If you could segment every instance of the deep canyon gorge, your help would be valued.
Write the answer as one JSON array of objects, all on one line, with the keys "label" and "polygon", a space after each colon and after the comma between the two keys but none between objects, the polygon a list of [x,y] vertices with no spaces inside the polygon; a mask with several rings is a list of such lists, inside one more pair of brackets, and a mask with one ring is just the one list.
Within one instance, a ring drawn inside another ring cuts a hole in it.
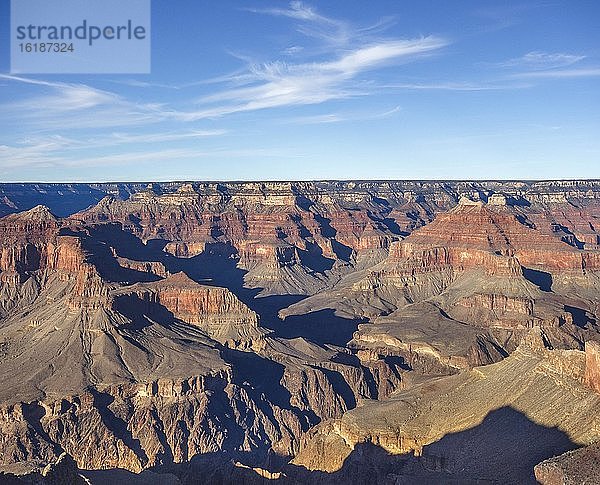
[{"label": "deep canyon gorge", "polygon": [[88,184],[0,184],[0,482],[10,483],[208,483],[535,483],[550,484],[600,483],[600,181],[574,181],[464,181],[191,182]]}]

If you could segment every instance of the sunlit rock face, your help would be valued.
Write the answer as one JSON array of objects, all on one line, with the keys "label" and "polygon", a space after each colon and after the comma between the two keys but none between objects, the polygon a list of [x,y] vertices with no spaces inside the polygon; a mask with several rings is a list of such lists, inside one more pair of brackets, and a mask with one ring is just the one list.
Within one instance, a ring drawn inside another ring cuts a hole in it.
[{"label": "sunlit rock face", "polygon": [[[207,483],[257,482],[272,478],[284,483],[364,483],[366,479],[396,483],[492,480],[495,473],[506,482],[528,483],[534,476],[550,480],[571,476],[575,458],[548,464],[545,460],[598,440],[597,414],[599,390],[600,251],[596,221],[600,213],[600,185],[596,182],[354,182],[100,184],[87,186],[0,186],[0,247],[0,463],[0,473],[14,473],[13,465],[41,475],[44,468],[73,471],[66,452],[82,470],[106,469],[106,480],[120,481],[126,469],[151,483],[191,483],[203,476]],[[40,190],[49,195],[50,207],[27,203],[41,199]],[[517,442],[535,443],[526,454]]]},{"label": "sunlit rock face", "polygon": [[585,383],[593,390],[600,394],[600,341],[588,341],[585,345],[586,364],[585,373]]}]

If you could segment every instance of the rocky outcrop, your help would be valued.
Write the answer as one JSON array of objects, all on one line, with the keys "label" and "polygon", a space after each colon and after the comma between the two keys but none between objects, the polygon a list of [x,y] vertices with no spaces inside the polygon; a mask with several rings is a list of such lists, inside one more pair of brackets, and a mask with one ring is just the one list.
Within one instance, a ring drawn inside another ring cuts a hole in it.
[{"label": "rocky outcrop", "polygon": [[558,456],[547,459],[535,466],[535,477],[541,485],[576,485],[589,483],[590,484],[597,482],[600,475],[600,443],[596,442],[588,446],[576,450],[570,451]]},{"label": "rocky outcrop", "polygon": [[[461,269],[480,266],[493,268],[491,253],[509,256],[516,256],[522,265],[528,267],[543,267],[547,271],[574,271],[593,270],[599,268],[600,252],[584,252],[568,244],[554,234],[535,228],[518,209],[505,205],[478,203],[470,204],[462,203],[446,213],[439,214],[435,221],[416,232],[404,243],[400,245],[397,252],[391,252],[391,257],[401,259],[412,256],[423,247],[430,248],[433,241],[444,248],[444,262]],[[440,259],[428,262],[440,263]]]},{"label": "rocky outcrop", "polygon": [[0,459],[5,463],[56,460],[63,451],[73,455],[81,469],[118,468],[139,472],[153,466],[185,462],[196,456],[227,450],[254,454],[259,461],[273,451],[285,456],[296,453],[303,433],[320,421],[340,416],[363,399],[383,398],[399,386],[399,370],[384,361],[362,365],[357,359],[337,357],[337,352],[297,342],[288,345],[265,338],[266,331],[258,326],[259,317],[227,288],[197,284],[181,272],[159,281],[126,285],[106,281],[98,270],[99,261],[90,254],[85,238],[75,235],[58,235],[49,263],[29,272],[26,282],[16,281],[16,288],[27,293],[15,299],[2,320],[3,332],[0,348],[2,389],[1,394],[0,430],[6,439],[0,441]]},{"label": "rocky outcrop", "polygon": [[267,332],[259,327],[258,315],[241,302],[229,289],[220,287],[201,285],[193,281],[183,273],[178,273],[156,283],[141,283],[117,292],[113,294],[115,310],[134,305],[138,302],[137,310],[152,315],[161,309],[155,306],[162,307],[172,313],[175,318],[198,327],[211,337],[225,345],[236,347],[247,347],[260,345],[260,341]]},{"label": "rocky outcrop", "polygon": [[[304,431],[321,420],[339,417],[350,408],[361,393],[369,393],[361,367],[347,367],[348,372],[355,372],[356,380],[348,379],[347,392],[340,393],[340,381],[333,375],[344,375],[326,367],[287,368],[279,383],[272,382],[258,393],[249,382],[238,382],[235,371],[226,370],[208,375],[177,379],[160,378],[152,382],[123,384],[88,391],[54,401],[47,400],[22,403],[2,408],[0,426],[7,439],[0,442],[0,454],[4,463],[36,460],[53,461],[63,449],[74,456],[80,468],[90,469],[107,468],[122,468],[137,472],[156,465],[186,462],[196,455],[218,452],[224,449],[266,454],[270,448],[284,455],[295,454]],[[287,401],[279,398],[276,389],[280,386],[288,395]],[[381,382],[378,375],[374,375],[375,382]]]},{"label": "rocky outcrop", "polygon": [[150,275],[155,275],[164,278],[168,277],[169,273],[162,262],[156,261],[138,261],[116,256],[116,259],[120,267],[133,270],[137,272],[146,273]]},{"label": "rocky outcrop", "polygon": [[519,297],[509,297],[504,295],[492,294],[475,294],[471,297],[460,299],[456,304],[470,308],[484,308],[491,311],[502,313],[517,313],[522,315],[531,316],[533,315],[534,302],[530,299]]},{"label": "rocky outcrop", "polygon": [[585,343],[586,368],[585,369],[585,383],[593,390],[600,394],[600,342],[596,341],[589,341]]},{"label": "rocky outcrop", "polygon": [[0,271],[4,280],[11,275],[18,275],[17,287],[22,283],[32,279],[32,275],[46,275],[55,274],[63,281],[72,281],[74,285],[68,304],[70,309],[85,307],[93,309],[108,305],[108,289],[94,265],[89,262],[87,253],[80,237],[59,234],[62,222],[51,214],[45,206],[38,206],[24,213],[11,215],[0,220],[0,231],[5,236],[0,242]]},{"label": "rocky outcrop", "polygon": [[44,206],[37,206],[32,209],[22,213],[9,215],[1,220],[0,225],[0,272],[11,271],[16,271],[20,273],[41,269],[50,264],[53,258],[54,242],[60,224],[57,218]]},{"label": "rocky outcrop", "polygon": [[[388,257],[381,263],[343,278],[334,288],[310,297],[282,311],[283,317],[332,307],[338,315],[368,318],[374,325],[361,325],[352,342],[359,348],[384,348],[407,359],[415,348],[432,361],[426,367],[446,366],[452,357],[455,364],[469,362],[475,365],[492,362],[515,349],[515,344],[526,329],[536,326],[544,326],[549,344],[557,348],[583,348],[583,342],[598,334],[592,318],[584,316],[596,312],[594,304],[584,303],[594,299],[590,288],[596,288],[595,261],[600,255],[600,251],[584,250],[570,244],[556,234],[537,227],[527,219],[529,212],[513,202],[515,198],[502,194],[494,194],[485,200],[462,197],[458,205],[446,212],[439,213],[431,223],[415,230],[403,240],[391,243]],[[484,329],[495,329],[491,332],[479,330],[471,333],[464,330],[463,323]],[[437,309],[418,318],[423,305],[430,305]],[[442,345],[436,335],[443,334],[449,339]],[[582,294],[576,304],[571,299],[573,294]],[[453,333],[439,328],[456,328]],[[574,290],[575,285],[584,290]]]}]

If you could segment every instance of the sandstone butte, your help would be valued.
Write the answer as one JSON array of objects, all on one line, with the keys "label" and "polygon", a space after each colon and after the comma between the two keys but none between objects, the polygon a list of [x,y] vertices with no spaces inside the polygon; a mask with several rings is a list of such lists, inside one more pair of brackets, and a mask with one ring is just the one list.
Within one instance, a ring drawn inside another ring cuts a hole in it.
[{"label": "sandstone butte", "polygon": [[355,182],[84,184],[0,184],[0,304],[0,481],[15,483],[377,483],[593,483],[600,474],[598,448],[600,441],[600,300],[600,181],[500,182]]}]

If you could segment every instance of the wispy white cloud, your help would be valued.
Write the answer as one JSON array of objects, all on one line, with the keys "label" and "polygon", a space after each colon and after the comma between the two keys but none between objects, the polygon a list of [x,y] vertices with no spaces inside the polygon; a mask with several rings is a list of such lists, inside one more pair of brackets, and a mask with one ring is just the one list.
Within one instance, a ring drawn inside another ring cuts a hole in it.
[{"label": "wispy white cloud", "polygon": [[119,126],[137,126],[166,121],[181,121],[186,122],[219,117],[236,113],[291,106],[318,104],[331,100],[372,94],[367,87],[356,80],[357,76],[386,65],[404,63],[442,48],[448,43],[445,39],[431,36],[409,40],[400,39],[386,40],[357,48],[327,61],[295,64],[276,62],[249,66],[245,76],[245,86],[235,87],[240,81],[240,76],[233,81],[234,86],[197,99],[198,110],[184,110],[158,103],[136,103],[114,93],[81,84],[55,83],[11,76],[3,76],[13,81],[46,86],[52,89],[48,93],[5,104],[5,109],[16,113],[38,129],[50,130],[73,128],[79,129],[104,128]]},{"label": "wispy white cloud", "polygon": [[182,86],[175,84],[170,84],[153,82],[143,81],[135,79],[116,80],[110,80],[114,83],[129,86],[137,88],[158,88],[179,90]]},{"label": "wispy white cloud", "polygon": [[218,136],[228,133],[228,131],[223,129],[216,130],[202,130],[187,132],[161,133],[129,134],[114,133],[111,137],[118,143],[158,143],[176,141],[180,140]]},{"label": "wispy white cloud", "polygon": [[356,26],[345,20],[326,16],[313,7],[300,1],[293,1],[285,8],[251,8],[245,9],[254,13],[286,17],[298,21],[296,30],[307,37],[319,40],[329,47],[342,47],[354,45],[373,39],[373,36],[387,30],[394,22],[394,17],[387,16],[368,26]]},{"label": "wispy white cloud", "polygon": [[457,91],[485,91],[504,90],[530,88],[533,84],[522,82],[513,82],[501,84],[499,83],[484,83],[454,82],[442,82],[440,83],[397,83],[381,85],[380,87],[386,89],[428,90]]},{"label": "wispy white cloud", "polygon": [[65,83],[55,83],[47,81],[32,79],[14,75],[4,74],[0,73],[0,79],[11,81],[15,81],[28,84],[45,86],[56,87]]},{"label": "wispy white cloud", "polygon": [[313,7],[301,1],[292,1],[286,7],[246,9],[255,13],[289,18],[295,21],[297,30],[307,36],[318,39],[320,47],[311,46],[310,53],[301,45],[297,44],[284,50],[286,55],[302,53],[313,56],[318,55],[319,61],[297,63],[277,61],[258,63],[246,57],[239,58],[248,65],[246,69],[238,72],[229,79],[218,79],[229,84],[226,88],[196,99],[197,109],[192,112],[180,112],[172,115],[184,120],[195,120],[218,117],[237,113],[293,106],[322,104],[329,101],[373,94],[373,90],[362,78],[367,72],[391,65],[399,65],[439,51],[450,43],[447,39],[433,35],[410,39],[387,38],[379,36],[394,23],[393,17],[386,17],[369,26],[358,26],[344,20],[326,16]]},{"label": "wispy white cloud", "polygon": [[586,58],[586,55],[579,55],[563,53],[549,53],[537,51],[532,51],[520,57],[507,60],[496,64],[497,66],[506,68],[515,67],[536,70],[541,70],[561,68],[569,66],[578,62]]},{"label": "wispy white cloud", "polygon": [[18,146],[0,145],[0,168],[7,169],[19,167],[26,167],[39,165],[44,166],[49,166],[61,162],[63,156],[59,146],[54,144],[42,143],[23,146]]},{"label": "wispy white cloud", "polygon": [[448,41],[442,38],[434,36],[429,36],[416,39],[406,40],[395,40],[383,41],[375,44],[362,47],[341,57],[338,61],[323,64],[325,70],[339,71],[348,74],[354,74],[360,71],[370,69],[390,62],[394,60],[405,59],[409,59],[413,56],[420,55],[432,52],[448,45]]},{"label": "wispy white cloud", "polygon": [[234,149],[222,148],[210,150],[205,150],[189,148],[179,148],[175,149],[149,150],[114,154],[96,157],[92,156],[79,158],[70,160],[61,160],[61,165],[68,166],[100,166],[111,165],[152,164],[157,162],[170,163],[177,160],[188,159],[194,159],[199,161],[210,159],[219,159],[231,157],[269,157],[282,158],[290,155],[282,150],[268,149]]},{"label": "wispy white cloud", "polygon": [[[70,166],[80,163],[84,166],[88,162],[99,159],[98,157],[90,158],[89,150],[115,148],[125,151],[124,158],[128,154],[135,153],[135,148],[120,148],[128,145],[132,146],[163,145],[161,144],[224,135],[227,130],[199,130],[184,132],[130,134],[132,133],[116,133],[91,137],[80,138],[66,137],[61,135],[39,136],[28,137],[10,145],[0,145],[0,166],[5,168],[31,166]],[[173,148],[170,153],[179,153]],[[116,155],[109,155],[111,161]],[[157,152],[155,147],[151,153]],[[196,148],[192,153],[198,153]]]},{"label": "wispy white cloud", "polygon": [[[319,104],[332,100],[368,95],[373,93],[359,77],[369,71],[393,64],[397,65],[437,51],[449,43],[436,35],[412,39],[372,39],[370,34],[384,30],[391,20],[387,18],[367,27],[352,26],[347,22],[322,15],[314,8],[300,1],[293,1],[286,8],[254,9],[257,13],[287,17],[302,23],[322,26],[344,33],[343,49],[329,47],[319,62],[292,63],[277,61],[257,64],[247,57],[240,58],[247,66],[230,75],[203,81],[204,85],[223,85],[222,89],[195,99],[195,109],[188,109],[183,101],[178,106],[171,104],[131,101],[122,95],[83,84],[44,81],[16,76],[4,75],[0,77],[10,81],[42,86],[48,88],[48,92],[4,105],[6,111],[15,113],[32,128],[42,131],[100,129],[129,126],[138,126],[166,122],[187,122],[222,117],[230,114],[290,106]],[[145,81],[125,80],[126,84],[142,87],[154,87],[159,86]],[[177,86],[178,89],[191,88],[200,83]],[[300,52],[302,46],[295,45],[292,52]]]},{"label": "wispy white cloud", "polygon": [[600,68],[579,68],[577,69],[565,69],[542,71],[535,71],[518,73],[511,76],[511,77],[521,79],[552,79],[571,78],[594,77],[600,76]]},{"label": "wispy white cloud", "polygon": [[160,103],[145,103],[133,102],[118,94],[83,84],[56,82],[52,82],[22,77],[0,74],[0,78],[13,82],[42,86],[46,88],[45,92],[6,103],[1,106],[3,110],[26,123],[31,129],[53,131],[60,129],[81,129],[139,125],[154,123],[168,119],[170,110]]},{"label": "wispy white cloud", "polygon": [[285,120],[285,123],[294,124],[308,124],[306,125],[315,124],[326,124],[343,122],[349,120],[345,117],[334,113],[326,114],[304,116],[300,116]]},{"label": "wispy white cloud", "polygon": [[447,40],[433,36],[409,40],[389,40],[366,46],[348,52],[332,60],[316,63],[291,64],[280,62],[248,66],[254,82],[246,87],[228,89],[197,99],[197,104],[203,108],[191,113],[181,113],[177,115],[189,120],[194,120],[248,111],[289,106],[318,104],[331,100],[372,94],[367,87],[356,82],[357,76],[366,72],[386,65],[407,62],[418,56],[428,54],[440,49],[448,44]]},{"label": "wispy white cloud", "polygon": [[596,67],[579,67],[575,65],[586,59],[586,55],[559,52],[557,53],[550,53],[537,51],[533,51],[519,57],[496,63],[490,65],[501,68],[511,69],[512,73],[505,76],[509,79],[522,79],[533,83],[535,80],[552,79],[594,77],[600,76],[600,68]]},{"label": "wispy white cloud", "polygon": [[304,47],[302,46],[294,45],[286,48],[282,51],[282,54],[288,56],[292,56],[297,54],[303,51]]},{"label": "wispy white cloud", "polygon": [[16,102],[8,107],[12,107],[21,110],[33,110],[38,111],[41,106],[45,112],[55,114],[59,114],[71,111],[84,111],[104,105],[115,105],[122,101],[120,97],[115,94],[97,89],[84,85],[70,85],[66,84],[61,86],[55,86],[55,92],[51,94],[31,98],[23,102]]},{"label": "wispy white cloud", "polygon": [[225,148],[203,149],[190,147],[155,149],[131,150],[121,151],[104,155],[97,155],[86,153],[69,154],[53,145],[45,143],[38,143],[19,147],[0,145],[0,169],[43,167],[64,168],[81,167],[97,167],[165,163],[188,159],[199,160],[219,159],[231,157],[270,157],[281,158],[290,157],[290,153],[282,150],[266,148],[248,149],[233,149]]},{"label": "wispy white cloud", "polygon": [[355,113],[333,113],[317,115],[299,116],[288,119],[284,121],[284,123],[305,125],[316,124],[328,124],[346,122],[376,120],[388,118],[401,111],[401,106],[396,106],[381,112]]},{"label": "wispy white cloud", "polygon": [[[298,42],[282,50],[288,63],[277,60],[259,63],[247,56],[236,55],[244,66],[233,73],[179,85],[171,85],[132,79],[112,82],[146,90],[141,102],[123,94],[125,89],[106,90],[82,83],[57,82],[0,73],[0,80],[23,85],[24,96],[0,104],[0,108],[18,123],[21,129],[35,135],[26,140],[8,142],[0,147],[0,167],[26,165],[73,166],[141,160],[159,160],[160,156],[218,156],[232,150],[212,151],[189,148],[156,147],[151,156],[145,151],[141,156],[134,145],[187,142],[204,137],[224,135],[227,131],[220,129],[190,130],[189,123],[262,110],[309,105],[319,105],[330,101],[382,93],[369,78],[372,72],[384,67],[401,65],[440,51],[450,41],[434,35],[410,39],[380,36],[393,22],[393,18],[385,18],[366,26],[357,26],[347,21],[326,16],[313,7],[300,1],[294,1],[282,8],[256,9],[252,12],[291,19],[300,33],[311,38],[310,49]],[[391,116],[401,108],[396,107],[383,113],[353,115],[348,118],[342,114],[318,114],[302,123],[334,123],[349,119],[365,119]],[[153,88],[178,89],[178,97],[167,102],[152,102]],[[90,157],[89,153],[96,149],[121,150],[122,154]],[[168,127],[161,131],[156,127]]]},{"label": "wispy white cloud", "polygon": [[114,102],[118,97],[116,94],[97,89],[83,84],[79,84],[59,82],[52,82],[18,76],[4,74],[0,74],[0,79],[21,83],[48,87],[52,89],[52,93],[38,98],[31,98],[24,102],[18,102],[10,103],[4,106],[9,108],[26,109],[33,106],[42,107],[46,110],[55,111],[85,110],[101,104]]},{"label": "wispy white cloud", "polygon": [[371,117],[371,119],[383,119],[388,118],[401,111],[402,110],[401,106],[397,106],[393,108],[385,111],[381,113],[376,114]]},{"label": "wispy white cloud", "polygon": [[526,16],[534,10],[548,7],[551,3],[540,1],[534,2],[524,2],[520,3],[516,2],[480,2],[480,6],[471,13],[480,19],[479,24],[479,32],[486,33],[494,32],[512,27],[521,23]]},{"label": "wispy white cloud", "polygon": [[54,135],[46,137],[35,137],[22,140],[18,144],[25,145],[46,145],[48,149],[59,149],[63,150],[72,149],[84,149],[106,147],[110,147],[131,144],[148,144],[173,142],[219,136],[226,134],[227,130],[220,129],[216,130],[198,130],[182,132],[155,132],[135,133],[117,132],[106,135],[77,138],[70,138],[59,135]]},{"label": "wispy white cloud", "polygon": [[306,21],[319,22],[331,24],[336,22],[324,16],[317,13],[316,9],[299,1],[290,1],[288,8],[267,8],[263,9],[253,8],[247,8],[246,10],[256,13],[260,13],[278,16],[283,16],[298,20]]}]

